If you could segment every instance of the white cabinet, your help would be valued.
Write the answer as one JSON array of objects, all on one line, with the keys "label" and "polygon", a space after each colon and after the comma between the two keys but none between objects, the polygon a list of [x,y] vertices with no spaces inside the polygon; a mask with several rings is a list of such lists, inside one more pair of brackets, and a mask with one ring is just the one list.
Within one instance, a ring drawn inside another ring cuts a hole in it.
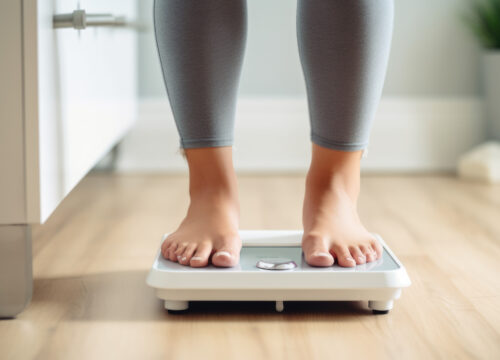
[{"label": "white cabinet", "polygon": [[[26,267],[17,271],[26,275],[31,258],[13,261],[14,257],[29,253],[29,224],[44,222],[58,205],[102,156],[122,138],[136,118],[137,95],[136,61],[137,31],[133,25],[136,18],[136,0],[0,0],[0,316],[16,312],[10,307],[17,296],[12,284],[21,283],[22,279],[12,279],[15,269],[5,267],[7,263]],[[84,29],[54,28],[54,15],[71,14],[76,10],[80,16],[84,11],[89,22]]]},{"label": "white cabinet", "polygon": [[81,31],[71,28],[53,29],[53,14],[69,14],[78,9],[85,10],[89,20],[95,14],[110,14],[132,20],[136,17],[136,0],[56,0],[25,1],[23,9],[25,85],[25,107],[26,137],[38,145],[27,149],[27,190],[34,196],[27,199],[27,222],[44,221],[62,199],[100,158],[121,138],[133,122],[136,115],[136,32],[133,27],[121,26],[89,26]]}]

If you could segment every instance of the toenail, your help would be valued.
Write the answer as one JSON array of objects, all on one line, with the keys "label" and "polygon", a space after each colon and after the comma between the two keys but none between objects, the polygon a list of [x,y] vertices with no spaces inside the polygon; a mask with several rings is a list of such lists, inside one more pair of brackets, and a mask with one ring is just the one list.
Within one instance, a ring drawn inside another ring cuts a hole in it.
[{"label": "toenail", "polygon": [[187,258],[186,257],[182,257],[181,261],[185,261]]},{"label": "toenail", "polygon": [[180,255],[177,255],[177,256],[178,261],[181,257]]},{"label": "toenail", "polygon": [[190,259],[196,261],[201,261],[202,259],[202,257],[195,256]]},{"label": "toenail", "polygon": [[232,257],[232,256],[229,252],[225,251],[220,251],[216,253],[215,252],[214,256],[219,256],[223,255],[228,257]]},{"label": "toenail", "polygon": [[364,261],[367,259],[363,256],[359,256],[358,259],[360,261]]},{"label": "toenail", "polygon": [[317,252],[310,255],[313,257],[331,257],[331,254],[323,252]]},{"label": "toenail", "polygon": [[355,260],[351,257],[346,257],[346,260],[349,261],[353,261]]}]

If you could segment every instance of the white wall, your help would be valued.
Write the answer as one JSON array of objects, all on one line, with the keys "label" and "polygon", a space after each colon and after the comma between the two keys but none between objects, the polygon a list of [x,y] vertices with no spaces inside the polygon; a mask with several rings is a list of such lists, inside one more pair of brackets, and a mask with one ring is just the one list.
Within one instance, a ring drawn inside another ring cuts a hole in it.
[{"label": "white wall", "polygon": [[[474,41],[469,35],[460,20],[460,13],[469,0],[395,0],[395,19],[393,40],[389,67],[384,90],[385,95],[438,96],[474,95],[478,93],[478,75],[479,51]],[[297,51],[295,23],[296,0],[248,0],[248,38],[240,89],[241,96],[250,95],[305,95],[305,90]],[[152,31],[141,35],[139,57],[140,95],[144,97],[164,96],[165,94]],[[140,0],[140,14],[144,21],[151,22],[152,16],[152,0]]]},{"label": "white wall", "polygon": [[[391,56],[381,104],[377,113],[371,138],[370,154],[363,164],[365,170],[382,171],[410,171],[449,170],[454,168],[458,156],[484,139],[479,77],[480,50],[461,22],[460,15],[469,0],[395,0],[395,20]],[[309,153],[307,109],[305,101],[305,89],[297,51],[295,23],[296,0],[248,0],[248,39],[240,85],[236,125],[236,165],[238,169],[252,171],[301,171],[306,169]],[[142,98],[141,115],[137,127],[123,143],[119,166],[123,170],[171,171],[186,170],[184,162],[177,152],[178,138],[166,96],[151,27],[149,32],[141,34],[139,41],[139,94]],[[152,0],[140,0],[141,20],[152,23]],[[252,145],[251,134],[259,134],[259,152]],[[287,136],[283,136],[283,127],[287,127]]]}]

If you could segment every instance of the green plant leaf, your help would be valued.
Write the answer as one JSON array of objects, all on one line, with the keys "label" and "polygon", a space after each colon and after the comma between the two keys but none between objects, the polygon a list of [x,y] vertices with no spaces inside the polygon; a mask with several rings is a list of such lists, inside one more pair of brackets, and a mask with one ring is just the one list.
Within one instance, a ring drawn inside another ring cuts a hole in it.
[{"label": "green plant leaf", "polygon": [[481,1],[472,1],[469,7],[469,11],[463,15],[462,19],[482,45],[487,48],[491,48],[500,49],[500,0],[483,0]]}]

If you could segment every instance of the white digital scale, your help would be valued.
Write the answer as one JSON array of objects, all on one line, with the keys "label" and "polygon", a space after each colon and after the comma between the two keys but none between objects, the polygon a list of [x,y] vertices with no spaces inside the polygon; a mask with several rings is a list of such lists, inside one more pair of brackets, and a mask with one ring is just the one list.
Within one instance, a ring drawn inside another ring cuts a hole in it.
[{"label": "white digital scale", "polygon": [[243,244],[238,265],[231,268],[220,268],[210,265],[203,268],[192,268],[164,259],[159,251],[147,278],[147,284],[156,289],[156,295],[164,301],[165,308],[170,312],[186,311],[189,307],[189,301],[276,301],[276,311],[281,312],[284,308],[284,301],[368,301],[368,307],[376,314],[386,314],[393,306],[394,300],[400,297],[402,288],[410,286],[411,282],[403,265],[387,246],[380,236],[376,235],[384,249],[382,257],[376,261],[349,268],[341,267],[336,264],[330,267],[311,267],[305,261],[301,247],[302,231],[258,231],[244,230],[239,232]]}]

